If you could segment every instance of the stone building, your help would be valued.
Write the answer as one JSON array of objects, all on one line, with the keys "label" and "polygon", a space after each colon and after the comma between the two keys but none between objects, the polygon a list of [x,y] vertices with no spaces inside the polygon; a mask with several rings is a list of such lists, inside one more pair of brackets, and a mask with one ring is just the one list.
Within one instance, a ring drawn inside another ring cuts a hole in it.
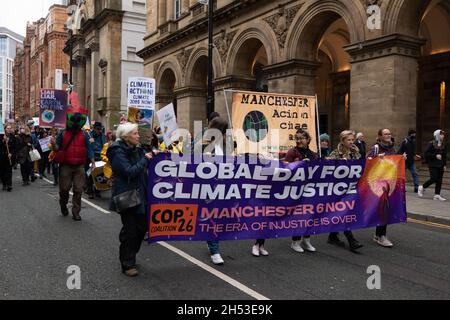
[{"label": "stone building", "polygon": [[67,23],[72,35],[65,47],[65,53],[69,55],[72,48],[73,72],[73,83],[81,101],[90,109],[90,120],[100,121],[108,128],[119,122],[121,113],[126,113],[127,103],[127,91],[128,77],[137,76],[143,76],[143,61],[136,54],[144,45],[143,39],[145,35],[146,25],[146,5],[145,0],[88,0],[84,1],[70,1],[76,8]]},{"label": "stone building", "polygon": [[66,89],[69,66],[69,58],[64,54],[63,50],[67,37],[67,33],[64,29],[64,24],[66,20],[66,6],[62,5],[54,5],[49,8],[49,12],[46,17],[27,25],[27,34],[24,49],[16,61],[17,65],[16,72],[18,72],[17,78],[18,86],[25,85],[21,88],[22,92],[19,99],[23,99],[20,108],[22,117],[33,117],[39,115],[40,89],[47,88]]},{"label": "stone building", "polygon": [[[448,93],[450,76],[450,2],[444,0],[240,0],[214,0],[214,70],[215,110],[226,116],[224,89],[265,90],[282,93],[318,95],[321,131],[330,133],[336,145],[339,131],[348,128],[365,132],[369,144],[375,141],[377,132],[381,128],[391,128],[397,140],[403,139],[409,128],[417,128],[422,146],[431,139],[433,131],[438,128],[450,129]],[[157,79],[157,102],[160,107],[172,101],[176,105],[179,125],[192,130],[193,121],[206,119],[207,49],[207,8],[194,0],[147,0],[147,32],[144,49],[137,54],[144,59],[145,75]]]}]

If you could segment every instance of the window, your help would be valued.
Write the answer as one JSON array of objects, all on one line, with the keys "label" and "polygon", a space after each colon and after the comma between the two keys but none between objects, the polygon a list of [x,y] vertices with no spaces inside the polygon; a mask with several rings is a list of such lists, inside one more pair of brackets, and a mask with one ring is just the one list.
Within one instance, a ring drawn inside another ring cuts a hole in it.
[{"label": "window", "polygon": [[174,11],[175,9],[174,16],[175,20],[179,19],[181,15],[181,0],[174,0]]},{"label": "window", "polygon": [[145,13],[145,3],[136,1],[133,1],[133,9],[136,13],[137,12]]}]

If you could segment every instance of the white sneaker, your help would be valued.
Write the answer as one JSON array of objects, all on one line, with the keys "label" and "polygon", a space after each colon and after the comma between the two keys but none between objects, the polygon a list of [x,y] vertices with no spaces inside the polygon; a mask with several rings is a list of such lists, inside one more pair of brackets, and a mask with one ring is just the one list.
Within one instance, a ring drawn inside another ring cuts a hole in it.
[{"label": "white sneaker", "polygon": [[423,186],[419,186],[418,191],[418,196],[422,198],[424,194],[424,190]]},{"label": "white sneaker", "polygon": [[391,241],[390,242],[386,236],[382,236],[380,237],[374,236],[374,241],[378,244],[383,247],[390,248],[394,247],[393,246],[393,243]]},{"label": "white sneaker", "polygon": [[265,246],[259,246],[259,253],[263,256],[268,256],[269,254],[269,252],[263,247]]},{"label": "white sneaker", "polygon": [[311,244],[310,238],[302,238],[300,244],[304,250],[308,251],[309,252],[316,252],[316,248],[314,248]]},{"label": "white sneaker", "polygon": [[440,201],[444,202],[448,200],[444,198],[440,195],[435,195],[433,199],[433,200]]},{"label": "white sneaker", "polygon": [[302,249],[300,242],[302,241],[293,241],[291,245],[291,248],[295,251],[299,253],[304,253],[303,247]]},{"label": "white sneaker", "polygon": [[259,257],[260,255],[260,248],[258,244],[255,244],[252,248],[252,255],[256,257]]},{"label": "white sneaker", "polygon": [[213,264],[218,265],[222,265],[224,264],[224,260],[222,258],[220,254],[213,254],[215,255],[211,255],[211,259],[213,263]]}]

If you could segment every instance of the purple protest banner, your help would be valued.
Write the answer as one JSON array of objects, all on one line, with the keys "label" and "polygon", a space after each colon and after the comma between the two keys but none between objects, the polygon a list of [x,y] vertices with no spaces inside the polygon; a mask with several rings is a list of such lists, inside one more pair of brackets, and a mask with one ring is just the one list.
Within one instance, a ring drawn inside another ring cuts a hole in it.
[{"label": "purple protest banner", "polygon": [[360,229],[390,224],[406,222],[405,171],[405,162],[403,156],[392,156],[370,160],[339,160],[300,162],[288,164],[276,161],[262,161],[256,158],[232,157],[224,161],[214,160],[193,164],[193,157],[187,161],[172,160],[170,154],[160,154],[153,159],[149,168],[148,192],[149,208],[149,241],[200,241],[280,238]]},{"label": "purple protest banner", "polygon": [[41,89],[40,94],[40,126],[44,128],[59,128],[64,129],[66,126],[67,95],[67,92],[63,90],[47,89]]}]

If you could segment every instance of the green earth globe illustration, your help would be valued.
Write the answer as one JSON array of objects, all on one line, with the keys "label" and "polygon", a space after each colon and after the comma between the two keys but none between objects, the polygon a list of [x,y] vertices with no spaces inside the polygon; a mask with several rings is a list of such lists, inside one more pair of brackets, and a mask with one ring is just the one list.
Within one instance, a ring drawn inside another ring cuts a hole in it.
[{"label": "green earth globe illustration", "polygon": [[247,138],[251,141],[257,143],[265,139],[267,135],[269,128],[267,119],[262,112],[256,111],[252,111],[245,116],[243,125],[243,129]]}]

